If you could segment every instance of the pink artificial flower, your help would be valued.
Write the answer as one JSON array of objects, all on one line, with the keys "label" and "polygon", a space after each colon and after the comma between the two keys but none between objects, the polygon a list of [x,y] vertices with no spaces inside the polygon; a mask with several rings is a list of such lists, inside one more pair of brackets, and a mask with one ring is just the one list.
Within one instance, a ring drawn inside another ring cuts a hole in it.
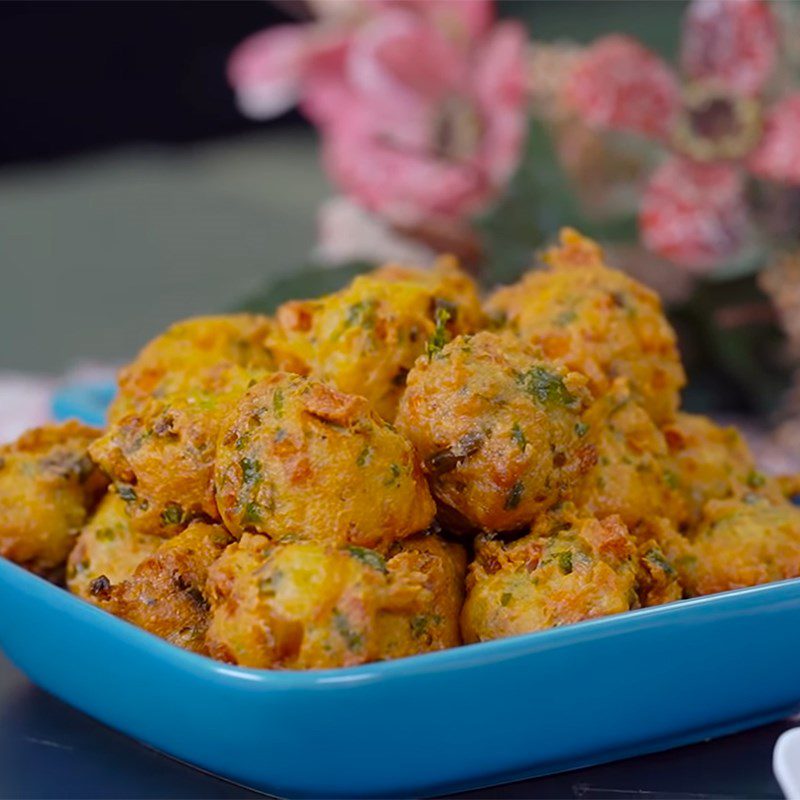
[{"label": "pink artificial flower", "polygon": [[352,43],[348,54],[348,73],[352,90],[349,104],[343,105],[324,133],[324,162],[335,183],[369,209],[401,223],[411,223],[429,216],[459,218],[478,210],[504,186],[519,159],[525,130],[525,34],[521,27],[513,23],[501,23],[468,47],[458,45],[424,19],[397,10],[383,14],[364,27]]},{"label": "pink artificial flower", "polygon": [[493,4],[487,0],[352,0],[331,6],[338,13],[313,24],[275,27],[252,37],[239,46],[231,58],[228,73],[243,111],[262,118],[280,113],[297,102],[322,133],[324,163],[334,182],[365,208],[400,224],[413,224],[428,217],[457,218],[477,211],[502,188],[519,160],[525,129],[525,29],[514,23],[493,24]]},{"label": "pink artificial flower", "polygon": [[745,173],[776,182],[800,184],[800,92],[791,93],[765,111],[764,89],[775,68],[778,52],[778,29],[769,3],[764,0],[692,0],[685,19],[680,62],[684,80],[658,57],[629,37],[616,35],[602,38],[588,49],[571,75],[566,89],[569,102],[585,122],[596,128],[637,134],[665,145],[673,154],[651,177],[643,195],[639,220],[643,241],[649,249],[693,271],[705,272],[738,253],[748,236],[749,224],[745,194]]}]

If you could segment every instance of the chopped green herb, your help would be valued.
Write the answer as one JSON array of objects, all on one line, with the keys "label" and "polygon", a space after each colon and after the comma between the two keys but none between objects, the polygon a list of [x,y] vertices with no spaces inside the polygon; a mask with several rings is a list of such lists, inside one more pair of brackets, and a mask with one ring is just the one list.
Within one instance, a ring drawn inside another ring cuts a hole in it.
[{"label": "chopped green herb", "polygon": [[135,490],[128,484],[117,484],[117,495],[123,500],[128,503],[136,501],[137,497]]},{"label": "chopped green herb", "polygon": [[115,538],[115,531],[111,528],[107,527],[96,530],[95,536],[98,541],[113,541]]},{"label": "chopped green herb", "polygon": [[401,470],[400,466],[396,463],[392,463],[390,466],[390,477],[385,480],[384,483],[385,486],[394,486],[398,485],[399,478],[401,474]]},{"label": "chopped green herb", "polygon": [[661,570],[667,575],[671,576],[675,574],[675,571],[673,567],[666,559],[662,552],[657,548],[652,548],[645,553],[645,558]]},{"label": "chopped green herb", "polygon": [[446,325],[451,317],[450,312],[445,308],[437,308],[435,314],[435,329],[433,334],[426,345],[426,353],[429,361],[442,350],[447,342],[448,336]]},{"label": "chopped green herb", "polygon": [[518,507],[524,490],[524,484],[521,482],[517,482],[512,487],[507,496],[503,507],[507,510],[512,510]]},{"label": "chopped green herb", "polygon": [[755,470],[749,470],[746,481],[748,486],[753,489],[761,488],[765,485],[766,481],[764,474]]},{"label": "chopped green herb", "polygon": [[585,436],[588,432],[590,426],[586,423],[581,421],[576,423],[574,429],[577,436],[581,438]]},{"label": "chopped green herb", "polygon": [[666,468],[663,473],[663,477],[664,481],[669,487],[673,489],[677,489],[680,485],[680,481],[677,475],[672,471]]},{"label": "chopped green herb", "polygon": [[365,446],[359,454],[356,460],[356,465],[359,467],[363,467],[371,461],[372,450],[369,446]]},{"label": "chopped green herb", "polygon": [[280,387],[275,390],[273,397],[273,411],[275,416],[279,418],[283,417],[284,403],[284,397],[282,389]]},{"label": "chopped green herb", "polygon": [[256,459],[244,457],[239,461],[242,474],[242,479],[245,486],[250,486],[258,482],[261,477],[261,463]]},{"label": "chopped green herb", "polygon": [[347,547],[349,554],[368,566],[386,574],[387,570],[386,562],[383,556],[377,552],[371,549],[352,545]]},{"label": "chopped green herb", "polygon": [[349,650],[355,652],[359,652],[363,647],[363,638],[361,634],[351,628],[348,618],[339,610],[335,610],[333,614],[333,621],[337,631],[344,640]]},{"label": "chopped green herb", "polygon": [[500,601],[501,605],[504,607],[508,606],[511,601],[513,596],[511,592],[504,592],[501,594]]},{"label": "chopped green herb", "polygon": [[183,509],[178,503],[171,503],[166,506],[161,515],[162,523],[166,525],[176,525],[181,523],[183,516]]},{"label": "chopped green herb", "polygon": [[260,522],[262,518],[261,506],[255,502],[248,502],[245,506],[242,516],[242,522],[245,524]]},{"label": "chopped green herb", "polygon": [[561,376],[550,372],[542,367],[537,366],[519,375],[517,380],[528,394],[541,404],[551,407],[559,405],[570,407],[576,403],[576,399],[567,389]]},{"label": "chopped green herb", "polygon": [[524,452],[527,444],[527,440],[525,435],[518,422],[515,422],[512,428],[511,435],[512,439],[516,442],[520,450]]},{"label": "chopped green herb", "polygon": [[562,551],[557,555],[559,570],[566,575],[570,574],[573,570],[573,566],[572,553],[569,551]]},{"label": "chopped green herb", "polygon": [[563,327],[573,322],[577,319],[577,315],[575,311],[571,309],[569,309],[559,313],[554,319],[554,324],[560,327]]}]

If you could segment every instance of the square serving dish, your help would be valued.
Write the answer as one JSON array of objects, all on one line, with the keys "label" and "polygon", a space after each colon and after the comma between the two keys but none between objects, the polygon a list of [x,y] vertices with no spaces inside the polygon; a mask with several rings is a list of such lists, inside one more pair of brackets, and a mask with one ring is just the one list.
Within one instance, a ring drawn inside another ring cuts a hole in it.
[{"label": "square serving dish", "polygon": [[0,558],[0,647],[36,684],[93,717],[171,756],[270,794],[293,797],[378,797],[431,795],[511,781],[673,747],[785,717],[800,709],[800,578],[632,612],[524,636],[393,661],[337,670],[301,672],[270,672],[233,667],[183,651],[96,608]]}]

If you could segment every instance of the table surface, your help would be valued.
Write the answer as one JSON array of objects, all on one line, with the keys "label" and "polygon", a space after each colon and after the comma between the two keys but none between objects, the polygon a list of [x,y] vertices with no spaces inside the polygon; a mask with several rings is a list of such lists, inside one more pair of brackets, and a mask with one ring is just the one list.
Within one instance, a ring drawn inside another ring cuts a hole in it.
[{"label": "table surface", "polygon": [[[92,720],[32,685],[14,666],[0,654],[0,798],[17,800],[58,798],[65,800],[99,798],[114,800],[125,798],[252,798],[264,796],[221,780],[166,757]],[[772,749],[779,734],[793,725],[787,721],[688,747],[563,774],[461,794],[462,798],[627,798],[782,798],[771,768]]]}]

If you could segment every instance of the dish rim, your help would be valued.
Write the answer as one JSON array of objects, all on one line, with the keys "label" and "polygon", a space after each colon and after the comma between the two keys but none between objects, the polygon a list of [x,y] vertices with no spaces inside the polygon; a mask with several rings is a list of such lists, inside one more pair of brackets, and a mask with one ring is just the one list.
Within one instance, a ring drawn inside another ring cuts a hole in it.
[{"label": "dish rim", "polygon": [[257,683],[266,689],[298,689],[391,680],[436,671],[468,668],[562,646],[574,638],[591,639],[609,632],[623,632],[626,627],[640,628],[649,623],[699,608],[756,599],[761,595],[800,591],[800,577],[751,586],[629,611],[511,637],[463,645],[438,651],[347,667],[302,670],[282,669],[263,669],[233,665],[185,650],[99,608],[7,559],[0,556],[0,579],[26,583],[39,594],[51,595],[47,600],[66,604],[66,609],[78,614],[85,613],[110,635],[127,635],[132,641],[178,669],[188,669],[194,673],[211,672],[218,679],[251,687]]}]

